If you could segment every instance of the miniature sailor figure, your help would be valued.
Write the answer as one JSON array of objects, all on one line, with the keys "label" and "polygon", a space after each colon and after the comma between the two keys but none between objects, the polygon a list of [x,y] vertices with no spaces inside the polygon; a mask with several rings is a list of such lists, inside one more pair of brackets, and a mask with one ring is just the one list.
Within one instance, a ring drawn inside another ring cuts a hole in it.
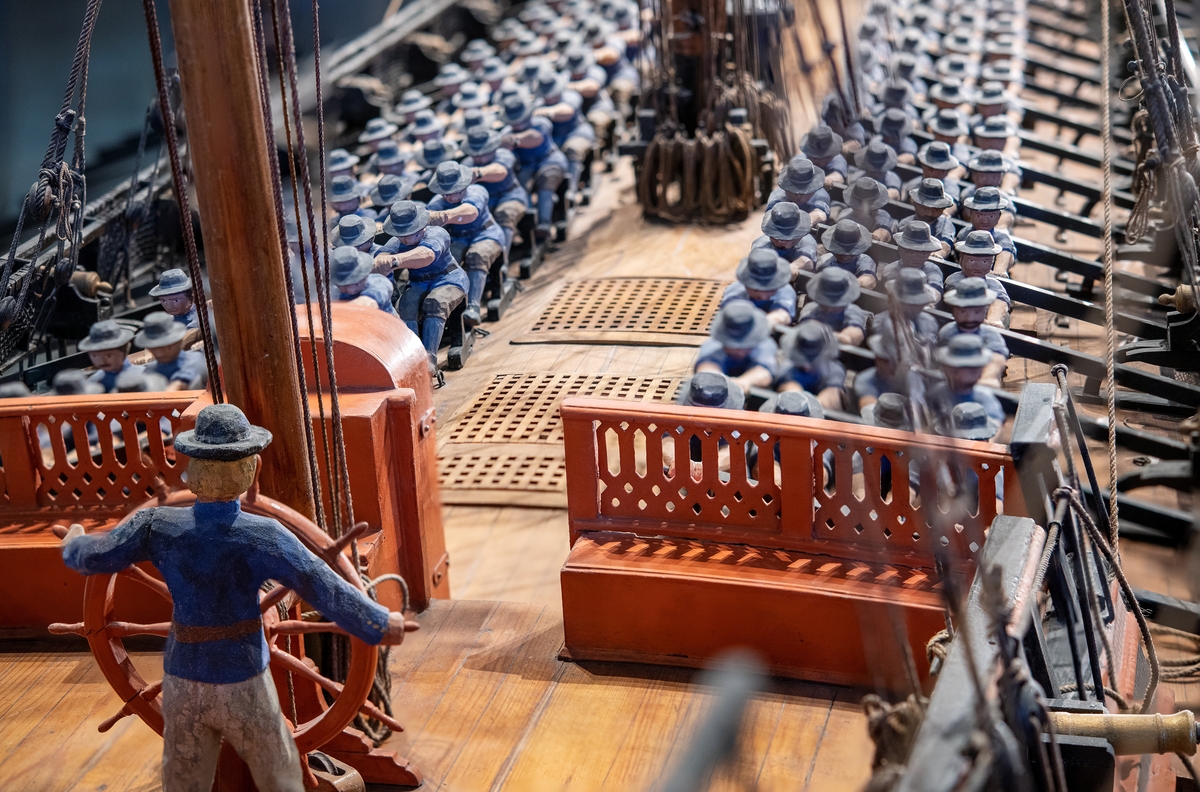
[{"label": "miniature sailor figure", "polygon": [[444,228],[430,225],[429,211],[422,205],[409,201],[402,201],[392,206],[383,230],[394,236],[375,257],[375,272],[386,275],[397,269],[408,269],[409,286],[401,296],[398,308],[399,316],[422,341],[430,358],[430,373],[436,373],[436,357],[446,323],[453,307],[464,300],[469,286],[468,278],[451,253],[451,237]]},{"label": "miniature sailor figure", "polygon": [[1009,176],[1013,166],[1011,162],[999,152],[994,150],[981,150],[969,163],[971,184],[963,188],[960,200],[964,200],[974,194],[979,187],[996,187],[1005,198],[1007,205],[1002,209],[998,227],[1005,229],[1011,228],[1015,221],[1016,210],[1012,203],[1012,191],[1006,188],[1005,181],[1015,187],[1021,177],[1017,175]]},{"label": "miniature sailor figure", "polygon": [[789,264],[770,249],[755,248],[740,262],[736,272],[737,281],[725,288],[720,304],[721,308],[736,300],[747,300],[766,313],[772,326],[782,328],[790,326],[794,323],[796,316],[797,297],[795,289],[790,285],[792,274]]},{"label": "miniature sailor figure", "polygon": [[399,130],[397,125],[383,118],[374,118],[367,121],[364,130],[358,137],[358,143],[369,146],[373,153],[386,141],[390,141]]},{"label": "miniature sailor figure", "polygon": [[973,334],[957,334],[935,351],[935,358],[947,378],[930,392],[930,403],[936,406],[940,414],[948,414],[954,406],[968,402],[975,402],[982,405],[988,416],[1003,424],[1005,417],[1003,408],[996,396],[978,384],[985,366],[992,362],[992,353],[984,345],[981,337]]},{"label": "miniature sailor figure", "polygon": [[[888,282],[887,290],[898,304],[902,320],[906,322],[920,343],[926,344],[931,347],[935,345],[939,328],[937,321],[925,308],[937,302],[940,295],[927,284],[925,276],[919,269],[902,267],[895,278]],[[891,310],[875,315],[875,326],[881,334],[895,333],[894,323],[896,318]]]},{"label": "miniature sailor figure", "polygon": [[146,317],[142,328],[133,339],[138,346],[151,352],[154,360],[145,366],[145,372],[160,375],[166,379],[165,390],[200,389],[206,387],[208,374],[203,352],[182,349],[186,329],[165,312],[153,312]]},{"label": "miniature sailor figure", "polygon": [[818,419],[825,419],[824,409],[820,402],[815,395],[802,390],[788,390],[779,393],[775,393],[760,406],[758,412],[768,414],[786,415]]},{"label": "miniature sailor figure", "polygon": [[416,89],[409,89],[402,94],[400,102],[394,107],[393,112],[400,122],[406,125],[412,124],[415,120],[417,113],[430,108],[432,102],[422,92]]},{"label": "miniature sailor figure", "polygon": [[880,395],[877,401],[863,411],[863,417],[872,425],[880,427],[905,431],[913,431],[911,416],[907,401],[903,395],[897,392],[885,392]]},{"label": "miniature sailor figure", "polygon": [[779,174],[776,187],[768,197],[766,208],[769,212],[779,202],[791,202],[810,215],[811,225],[825,222],[829,216],[831,202],[829,193],[825,188],[826,177],[823,171],[804,157],[797,155],[791,159]]},{"label": "miniature sailor figure", "polygon": [[751,245],[752,249],[760,249],[771,250],[790,264],[792,275],[790,279],[794,280],[800,270],[813,270],[817,256],[816,240],[810,234],[811,222],[808,214],[804,212],[794,203],[784,201],[776,204],[764,214],[762,225],[763,236],[758,237]]},{"label": "miniature sailor figure", "polygon": [[860,345],[864,337],[867,318],[866,312],[853,303],[861,293],[861,286],[854,276],[839,267],[826,267],[809,280],[805,290],[808,298],[800,315],[801,321],[814,320],[826,325],[833,331],[839,343],[854,346]]},{"label": "miniature sailor figure", "polygon": [[778,349],[771,336],[770,322],[766,314],[748,301],[737,300],[720,309],[713,320],[710,338],[701,345],[695,366],[696,373],[709,371],[728,375],[744,392],[751,387],[769,387],[775,378],[778,366]]},{"label": "miniature sailor figure", "polygon": [[408,180],[392,174],[384,174],[367,194],[372,204],[372,210],[378,222],[382,223],[386,218],[391,205],[399,201],[408,199],[411,195],[413,184]]},{"label": "miniature sailor figure", "polygon": [[415,146],[419,147],[427,141],[439,139],[445,128],[445,124],[432,110],[424,109],[416,112],[413,116],[413,120],[403,132],[404,139]]},{"label": "miniature sailor figure", "polygon": [[963,105],[970,103],[973,97],[972,90],[956,78],[946,78],[935,84],[929,91],[929,98],[935,107],[930,115],[930,119],[942,110],[946,109],[958,111]]},{"label": "miniature sailor figure", "polygon": [[607,88],[615,104],[620,108],[627,108],[633,95],[638,91],[640,84],[640,75],[635,66],[629,60],[624,40],[611,34],[607,24],[597,20],[590,20],[584,33],[586,38],[593,48],[592,54],[597,64],[604,68],[609,77]]},{"label": "miniature sailor figure", "polygon": [[872,289],[876,286],[876,262],[867,253],[872,244],[872,236],[864,226],[849,219],[842,219],[825,231],[821,240],[827,252],[818,259],[815,266],[817,272],[829,266],[837,266],[855,275],[863,288]]},{"label": "miniature sailor figure", "polygon": [[486,60],[479,75],[489,93],[489,104],[497,104],[497,92],[503,82],[508,75],[507,65],[498,57],[493,57]]},{"label": "miniature sailor figure", "polygon": [[198,308],[193,301],[192,292],[192,280],[182,269],[170,269],[162,273],[156,286],[150,289],[149,295],[158,299],[163,310],[174,317],[175,321],[182,323],[189,330],[199,330]]},{"label": "miniature sailor figure", "polygon": [[949,145],[951,153],[960,163],[970,158],[972,150],[960,140],[970,132],[966,116],[962,111],[955,109],[942,109],[926,119],[928,128],[935,141]]},{"label": "miniature sailor figure", "polygon": [[488,206],[493,218],[501,227],[505,236],[505,251],[510,250],[517,233],[517,227],[530,205],[528,193],[518,181],[516,175],[516,158],[512,151],[501,146],[502,134],[498,131],[486,129],[475,129],[470,131],[462,145],[462,152],[467,155],[461,163],[478,171],[477,183],[486,189],[489,195]]},{"label": "miniature sailor figure", "polygon": [[341,218],[355,215],[373,220],[376,214],[370,209],[361,207],[362,198],[366,193],[367,189],[352,176],[340,175],[332,180],[328,197],[330,207],[336,215],[330,224],[333,228]]},{"label": "miniature sailor figure", "polygon": [[896,151],[879,137],[873,137],[870,142],[854,155],[855,167],[851,169],[849,180],[851,184],[864,174],[886,186],[889,198],[898,198],[902,183],[900,176],[894,170],[897,160]]},{"label": "miniature sailor figure", "polygon": [[[949,423],[941,428],[943,434],[965,440],[986,441],[992,440],[998,433],[1002,425],[1002,421],[990,416],[984,406],[973,401],[955,405],[951,412]],[[977,481],[977,476],[972,472],[969,477]]]},{"label": "miniature sailor figure", "polygon": [[394,140],[385,140],[380,142],[378,146],[368,161],[368,168],[375,173],[382,175],[391,175],[403,177],[408,163],[411,159],[411,155],[407,152],[403,151]]},{"label": "miniature sailor figure", "polygon": [[455,152],[455,147],[453,143],[440,137],[436,137],[423,141],[413,160],[416,174],[416,185],[427,185],[432,178],[437,167],[442,163],[453,160]]},{"label": "miniature sailor figure", "polygon": [[705,371],[696,373],[682,384],[677,402],[683,406],[695,406],[739,410],[743,409],[745,398],[743,390],[727,377],[717,372]]},{"label": "miniature sailor figure", "polygon": [[969,56],[978,52],[980,43],[973,30],[959,26],[943,37],[942,46],[942,52],[961,54]]},{"label": "miniature sailor figure", "polygon": [[971,58],[960,53],[951,53],[938,59],[935,65],[935,71],[941,78],[954,78],[962,82],[974,80],[978,71],[978,66]]},{"label": "miniature sailor figure", "polygon": [[[604,89],[607,82],[607,74],[603,68],[595,63],[590,51],[579,45],[573,45],[565,50],[561,63],[562,67],[567,71],[570,81],[569,86],[583,97],[583,110],[589,121],[596,127],[597,121],[610,122],[615,108]],[[596,115],[592,111],[599,111],[603,115]],[[597,125],[597,132],[601,131]]]},{"label": "miniature sailor figure", "polygon": [[978,335],[992,355],[992,359],[984,368],[979,382],[999,389],[1010,352],[1000,332],[993,326],[985,323],[991,305],[997,302],[998,294],[988,287],[986,280],[971,277],[958,280],[954,286],[945,293],[943,301],[949,308],[955,321],[943,325],[938,334],[939,344],[945,344],[956,335],[965,334]]},{"label": "miniature sailor figure", "polygon": [[349,246],[371,254],[378,252],[379,246],[374,242],[378,227],[376,221],[370,218],[349,215],[341,218],[332,235],[331,242],[334,247]]},{"label": "miniature sailor figure", "polygon": [[999,82],[1009,90],[1018,90],[1024,86],[1025,82],[1022,69],[1016,66],[1012,60],[999,60],[983,64],[981,71],[981,80],[987,82]]},{"label": "miniature sailor figure", "polygon": [[1011,304],[1011,299],[1004,285],[992,272],[997,256],[1003,251],[991,236],[985,231],[973,231],[955,244],[956,259],[962,271],[953,273],[946,278],[945,285],[947,289],[956,288],[958,283],[965,278],[981,278],[986,282],[986,286],[997,294],[998,300],[989,307],[985,322],[995,327],[1006,327]]},{"label": "miniature sailor figure", "polygon": [[811,128],[801,141],[801,152],[810,160],[814,167],[824,172],[825,176],[824,187],[847,181],[848,164],[842,152],[843,139],[827,125],[823,123]]},{"label": "miniature sailor figure", "polygon": [[891,74],[897,79],[904,81],[911,89],[914,96],[919,97],[925,97],[928,92],[928,86],[925,80],[920,75],[921,70],[920,61],[914,54],[906,52],[899,52],[893,57],[890,68]]},{"label": "miniature sailor figure", "polygon": [[916,119],[916,111],[913,105],[913,90],[910,84],[904,80],[892,79],[885,84],[880,94],[880,101],[873,109],[876,120],[875,122],[877,133],[879,130],[880,120],[886,116],[889,110],[897,110],[907,118]]},{"label": "miniature sailor figure", "polygon": [[[91,380],[86,372],[78,369],[65,369],[56,373],[52,381],[52,391],[54,395],[64,396],[85,395],[94,395],[106,392],[104,385],[97,381]],[[115,377],[113,381],[115,387]]]},{"label": "miniature sailor figure", "polygon": [[910,193],[920,187],[922,179],[934,179],[943,183],[943,194],[957,202],[959,189],[957,180],[949,178],[951,173],[960,169],[960,161],[953,155],[951,147],[948,143],[936,140],[923,146],[918,150],[917,161],[922,170],[922,174],[904,183],[901,192],[901,200],[911,201]]},{"label": "miniature sailor figure", "polygon": [[257,454],[271,442],[271,433],[248,422],[237,406],[223,404],[204,407],[197,417],[195,429],[182,432],[175,438],[174,450],[189,457],[188,485],[198,498],[191,508],[154,507],[142,509],[112,531],[85,535],[82,526],[73,524],[62,540],[63,563],[84,575],[116,573],[137,562],[152,561],[167,583],[173,604],[172,623],[165,650],[162,695],[164,730],[162,782],[165,792],[208,789],[212,784],[223,737],[249,766],[256,787],[264,792],[304,792],[304,782],[297,748],[280,708],[259,612],[260,586],[270,578],[302,594],[305,602],[352,635],[369,644],[399,644],[407,627],[401,613],[391,613],[344,580],[275,519],[242,513],[238,497],[252,486],[259,462]]},{"label": "miniature sailor figure", "polygon": [[471,110],[477,110],[484,107],[490,103],[490,91],[480,84],[473,81],[463,83],[451,99],[452,108],[461,113]]},{"label": "miniature sailor figure", "polygon": [[583,101],[581,95],[567,87],[567,76],[556,71],[552,67],[546,66],[538,73],[535,83],[535,92],[542,102],[542,106],[534,110],[535,114],[549,118],[552,123],[551,137],[555,144],[567,157],[572,192],[576,189],[583,172],[585,160],[595,144],[595,132],[583,115]]},{"label": "miniature sailor figure", "polygon": [[[914,63],[914,76],[933,71],[933,62],[928,52],[928,40],[923,31],[914,26],[908,26],[903,29],[897,43],[897,55],[906,55],[912,58]],[[921,94],[928,94],[928,91],[922,90],[914,86],[914,92]],[[923,85],[924,80],[920,80]]]},{"label": "miniature sailor figure", "polygon": [[168,381],[163,375],[145,371],[129,370],[123,372],[117,376],[114,392],[119,393],[143,393],[162,392],[168,390]]},{"label": "miniature sailor figure", "polygon": [[435,85],[440,89],[440,99],[435,108],[436,112],[440,114],[449,114],[453,111],[452,98],[458,91],[461,85],[470,80],[470,74],[462,66],[455,62],[447,62],[440,67],[438,76],[434,80]]},{"label": "miniature sailor figure", "polygon": [[510,61],[513,54],[511,50],[517,40],[520,32],[526,28],[517,17],[510,17],[502,20],[491,30],[491,37],[496,43],[499,48],[501,55],[507,55]]},{"label": "miniature sailor figure", "polygon": [[516,71],[515,77],[516,81],[532,95],[535,91],[538,74],[546,64],[541,57],[534,56],[530,56],[522,59]]},{"label": "miniature sailor figure", "polygon": [[1024,112],[1001,82],[984,82],[974,103],[975,114],[971,120],[972,127],[983,123],[988,118],[994,116],[1009,116],[1015,113],[1019,118],[1024,116]]},{"label": "miniature sailor figure", "polygon": [[783,356],[791,366],[781,374],[776,384],[776,390],[781,392],[799,390],[814,394],[825,409],[842,409],[846,372],[844,365],[837,359],[838,345],[832,330],[822,322],[804,321],[784,335],[781,345]]},{"label": "miniature sailor figure", "polygon": [[349,246],[336,247],[330,256],[331,281],[337,287],[339,300],[374,306],[385,312],[398,316],[392,304],[393,284],[387,277],[373,272],[375,262],[371,254]]},{"label": "miniature sailor figure", "polygon": [[823,101],[821,118],[831,129],[843,139],[843,153],[848,155],[857,151],[865,144],[866,138],[864,127],[860,122],[852,118],[852,113],[845,106],[840,94],[836,90],[829,93]]},{"label": "miniature sailor figure", "polygon": [[1017,134],[1010,120],[1005,115],[993,115],[985,119],[971,130],[974,144],[981,149],[989,150],[1004,151],[1014,144]]},{"label": "miniature sailor figure", "polygon": [[547,117],[535,115],[532,101],[524,95],[509,97],[503,107],[503,121],[510,125],[511,147],[519,164],[518,179],[537,196],[537,235],[540,240],[548,240],[553,230],[553,211],[558,189],[567,173],[568,165],[565,155],[555,145],[552,138],[553,123]]},{"label": "miniature sailor figure", "polygon": [[898,153],[897,161],[906,164],[913,164],[918,150],[918,146],[911,136],[912,132],[912,118],[900,108],[890,108],[876,119],[876,129],[882,141],[894,149]]},{"label": "miniature sailor figure", "polygon": [[116,380],[119,374],[127,370],[141,370],[142,366],[135,366],[129,362],[127,358],[134,331],[120,325],[115,320],[104,320],[95,323],[90,327],[88,336],[78,342],[77,346],[80,351],[87,352],[92,365],[97,370],[88,377],[89,381],[99,384],[107,393],[115,392]]},{"label": "miniature sailor figure", "polygon": [[472,72],[477,72],[482,66],[486,60],[496,54],[495,48],[483,38],[470,40],[460,55],[460,59],[465,67]]},{"label": "miniature sailor figure", "polygon": [[353,177],[355,166],[360,162],[360,158],[341,148],[331,150],[326,161],[326,170],[327,176],[331,181],[340,176],[348,176]]},{"label": "miniature sailor figure", "polygon": [[878,181],[867,175],[858,175],[843,192],[843,197],[847,207],[838,214],[838,221],[849,219],[867,228],[875,241],[890,242],[897,222],[884,208],[889,201],[889,191]]},{"label": "miniature sailor figure", "polygon": [[998,189],[993,187],[980,187],[971,196],[964,199],[961,205],[963,209],[969,210],[965,219],[972,223],[971,228],[962,230],[956,239],[961,242],[974,232],[986,232],[1001,249],[996,258],[994,270],[997,275],[1006,276],[1016,257],[1016,248],[1010,236],[1005,232],[997,228],[1003,211],[1008,206],[1008,201]]},{"label": "miniature sailor figure", "polygon": [[454,259],[462,262],[469,280],[468,302],[463,321],[470,328],[481,322],[481,302],[488,275],[493,264],[503,257],[506,241],[503,229],[493,220],[488,206],[490,195],[483,186],[474,184],[474,172],[472,168],[453,162],[443,162],[438,167],[428,187],[437,196],[427,204],[431,223],[445,227],[451,237],[451,249]]},{"label": "miniature sailor figure", "polygon": [[914,215],[898,223],[897,233],[902,234],[909,223],[920,221],[929,225],[931,235],[940,243],[940,249],[937,254],[946,259],[953,249],[956,238],[957,230],[946,210],[953,209],[956,203],[945,193],[943,181],[932,178],[921,179],[920,185],[909,193],[909,200],[914,208]]},{"label": "miniature sailor figure", "polygon": [[18,380],[7,382],[0,384],[0,399],[19,398],[24,398],[33,394],[25,383]]},{"label": "miniature sailor figure", "polygon": [[887,264],[879,271],[878,278],[885,285],[898,276],[902,269],[914,269],[922,273],[927,284],[940,296],[943,290],[943,277],[941,269],[928,258],[932,255],[941,252],[941,242],[934,238],[927,223],[917,220],[911,220],[905,224],[904,230],[896,234],[895,241],[898,248],[899,260]]}]

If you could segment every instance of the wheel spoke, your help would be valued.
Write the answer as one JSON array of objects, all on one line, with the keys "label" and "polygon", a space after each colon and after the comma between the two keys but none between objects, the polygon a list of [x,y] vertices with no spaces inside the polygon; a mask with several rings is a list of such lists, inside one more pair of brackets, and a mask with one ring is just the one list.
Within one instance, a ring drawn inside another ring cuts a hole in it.
[{"label": "wheel spoke", "polygon": [[123,570],[120,574],[129,577],[141,583],[154,591],[169,602],[173,602],[170,592],[164,582],[148,574],[146,571],[135,565],[133,565]]},{"label": "wheel spoke", "polygon": [[164,622],[147,624],[128,622],[114,621],[107,624],[105,628],[110,637],[121,638],[137,635],[152,635],[166,637],[170,630],[171,622]]},{"label": "wheel spoke", "polygon": [[277,586],[268,592],[260,600],[260,613],[265,613],[273,607],[281,602],[292,591],[288,588],[283,586]]},{"label": "wheel spoke", "polygon": [[299,620],[284,620],[270,627],[271,633],[283,635],[295,635],[325,632],[346,635],[346,631],[341,628],[336,624],[331,622],[310,622]]},{"label": "wheel spoke", "polygon": [[162,681],[159,680],[144,687],[114,715],[99,724],[98,729],[99,733],[106,733],[120,720],[134,714],[133,701],[140,698],[149,702],[158,696],[162,687]]},{"label": "wheel spoke", "polygon": [[[271,646],[271,654],[273,659],[278,661],[289,670],[318,685],[327,691],[335,695],[341,695],[342,685],[325,677],[308,666],[297,657]],[[370,701],[366,701],[359,707],[359,711],[371,718],[380,721],[394,731],[400,732],[404,730],[402,725],[393,718],[382,711]]]}]

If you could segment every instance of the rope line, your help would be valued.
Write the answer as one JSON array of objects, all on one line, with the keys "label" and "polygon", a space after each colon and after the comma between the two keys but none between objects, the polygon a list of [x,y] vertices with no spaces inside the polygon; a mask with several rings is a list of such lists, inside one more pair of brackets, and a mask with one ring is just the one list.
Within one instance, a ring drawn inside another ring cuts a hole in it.
[{"label": "rope line", "polygon": [[1119,557],[1119,507],[1117,485],[1117,390],[1115,360],[1116,339],[1114,295],[1114,271],[1112,169],[1111,89],[1111,23],[1110,0],[1101,0],[1101,117],[1102,163],[1104,307],[1105,319],[1105,361],[1107,380],[1107,435],[1109,482],[1109,539],[1114,553]]}]

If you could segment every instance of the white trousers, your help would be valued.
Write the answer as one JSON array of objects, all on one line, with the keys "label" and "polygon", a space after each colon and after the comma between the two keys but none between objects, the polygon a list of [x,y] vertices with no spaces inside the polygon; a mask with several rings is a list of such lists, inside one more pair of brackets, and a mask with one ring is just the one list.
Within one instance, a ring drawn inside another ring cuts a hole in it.
[{"label": "white trousers", "polygon": [[256,677],[234,684],[211,684],[164,675],[162,695],[164,721],[162,779],[164,792],[211,792],[222,738],[228,741],[246,763],[260,792],[304,792],[298,749],[282,716],[274,683],[268,669]]}]

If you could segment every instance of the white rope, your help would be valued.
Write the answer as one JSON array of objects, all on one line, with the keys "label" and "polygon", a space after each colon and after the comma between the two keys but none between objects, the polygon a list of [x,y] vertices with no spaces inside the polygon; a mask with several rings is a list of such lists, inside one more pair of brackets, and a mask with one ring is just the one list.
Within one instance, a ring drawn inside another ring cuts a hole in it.
[{"label": "white rope", "polygon": [[1119,556],[1118,505],[1116,451],[1116,410],[1117,388],[1115,373],[1115,352],[1116,342],[1114,296],[1114,253],[1113,249],[1112,188],[1111,75],[1111,35],[1110,0],[1101,0],[1101,111],[1102,169],[1104,299],[1106,342],[1105,360],[1107,379],[1107,435],[1110,500],[1109,505],[1110,531],[1110,544],[1115,555]]}]

